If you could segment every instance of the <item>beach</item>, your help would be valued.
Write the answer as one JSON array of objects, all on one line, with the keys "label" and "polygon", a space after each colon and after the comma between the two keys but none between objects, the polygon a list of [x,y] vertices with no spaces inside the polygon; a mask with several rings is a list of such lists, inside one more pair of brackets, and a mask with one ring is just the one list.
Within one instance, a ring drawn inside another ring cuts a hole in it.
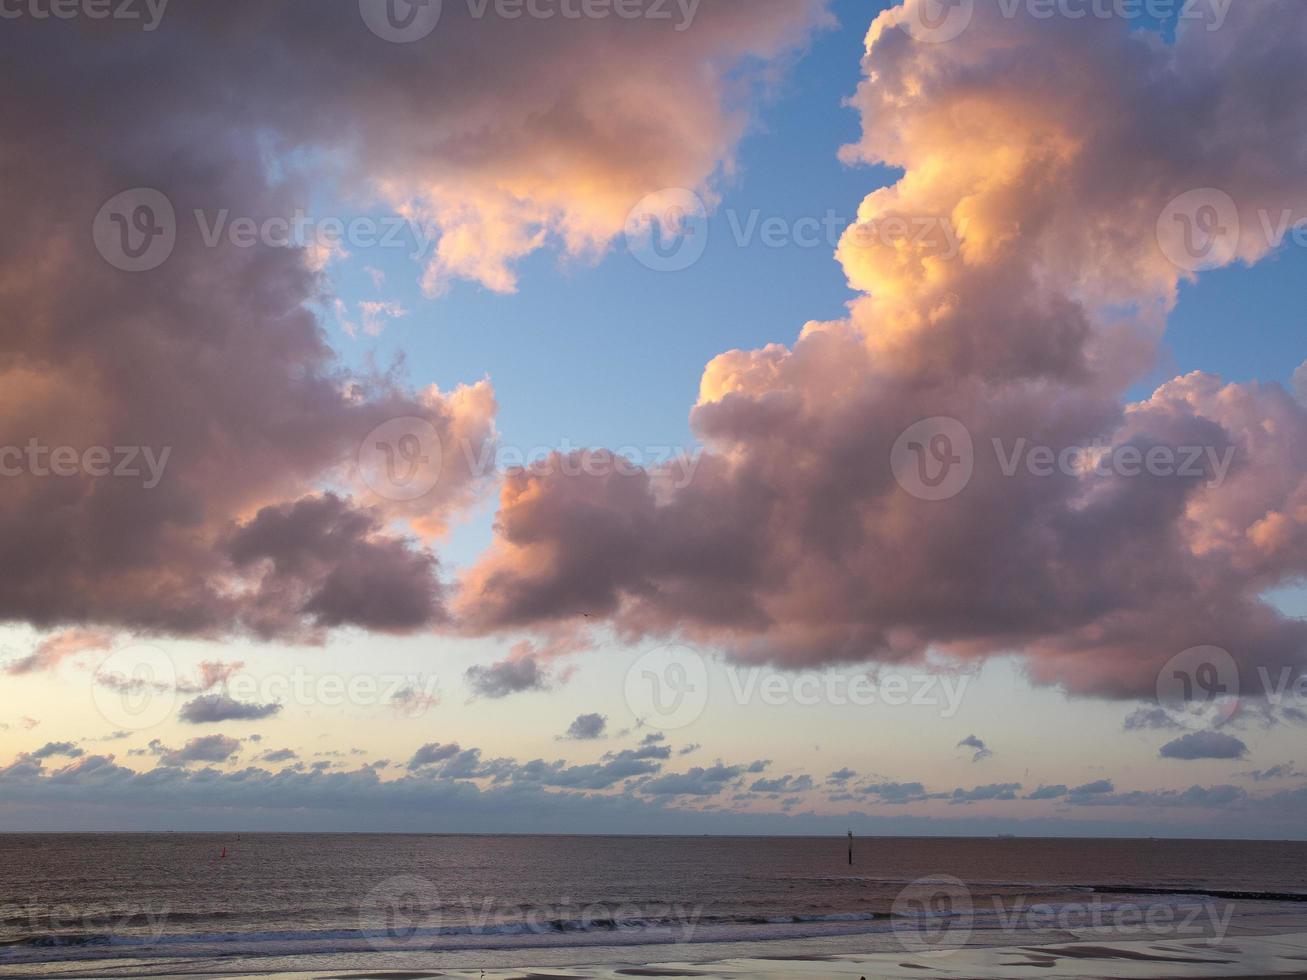
[{"label": "beach", "polygon": [[62,980],[127,977],[278,977],[413,980],[428,977],[723,977],[1284,976],[1307,971],[1307,845],[1271,842],[1234,842],[907,838],[862,840],[850,866],[844,841],[821,838],[673,838],[320,835],[0,835],[0,976]]},{"label": "beach", "polygon": [[[706,963],[677,963],[536,971],[452,971],[424,976],[483,977],[487,980],[540,980],[557,977],[620,980],[634,977],[695,978],[729,980],[758,977],[792,980],[836,980],[840,978],[891,978],[962,977],[980,980],[1031,977],[1078,978],[1198,978],[1307,976],[1307,932],[1273,936],[1236,938],[1222,943],[1121,943],[1106,945],[1064,944],[960,950],[941,954],[883,954],[812,959],[737,959]],[[386,975],[391,980],[423,980],[424,975],[391,973],[333,977],[329,980],[369,980]]]}]

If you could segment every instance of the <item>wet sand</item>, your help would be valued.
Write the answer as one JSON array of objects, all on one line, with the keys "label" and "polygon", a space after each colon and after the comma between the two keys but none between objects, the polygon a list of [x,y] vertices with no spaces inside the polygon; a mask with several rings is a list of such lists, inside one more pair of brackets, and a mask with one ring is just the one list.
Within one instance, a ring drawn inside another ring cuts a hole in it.
[{"label": "wet sand", "polygon": [[1224,978],[1307,977],[1307,932],[1283,935],[1234,937],[1221,941],[1152,941],[1132,943],[1064,943],[1052,945],[973,948],[936,952],[772,959],[737,959],[698,963],[631,964],[571,969],[552,967],[539,970],[451,970],[429,973],[389,972],[338,974],[295,974],[295,980],[456,980],[624,980],[637,977],[700,978],[707,980],[743,980],[760,977],[781,980],[856,980],[860,978],[964,978],[982,980],[1035,977],[1081,980],[1144,980],[1151,978]]}]

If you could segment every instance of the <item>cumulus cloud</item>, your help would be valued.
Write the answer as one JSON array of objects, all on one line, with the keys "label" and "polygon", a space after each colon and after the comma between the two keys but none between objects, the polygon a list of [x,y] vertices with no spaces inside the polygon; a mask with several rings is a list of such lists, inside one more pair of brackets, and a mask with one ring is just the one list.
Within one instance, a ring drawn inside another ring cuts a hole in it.
[{"label": "cumulus cloud", "polygon": [[198,697],[184,704],[179,713],[179,720],[191,724],[209,724],[230,721],[247,721],[264,719],[275,715],[283,709],[279,703],[259,704],[238,702],[225,694],[211,694]]},{"label": "cumulus cloud", "polygon": [[417,750],[407,764],[410,771],[445,762],[461,753],[461,747],[456,743],[443,744],[439,743],[428,743]]},{"label": "cumulus cloud", "polygon": [[271,750],[263,753],[258,757],[260,761],[272,763],[281,763],[298,761],[298,753],[293,750],[288,748],[277,750]]},{"label": "cumulus cloud", "polygon": [[973,750],[972,762],[977,763],[992,756],[993,752],[989,749],[984,741],[973,734],[968,736],[958,743],[957,747],[965,747]]},{"label": "cumulus cloud", "polygon": [[1068,802],[1075,803],[1082,803],[1111,794],[1115,792],[1115,786],[1113,781],[1109,779],[1103,779],[1080,785],[1069,790],[1067,794]]},{"label": "cumulus cloud", "polygon": [[[110,18],[88,33],[21,18],[0,39],[0,79],[6,92],[40,93],[6,99],[0,297],[6,316],[0,334],[0,445],[124,446],[161,465],[149,484],[82,474],[53,482],[33,472],[4,481],[0,553],[0,618],[52,629],[66,625],[209,637],[237,633],[315,643],[340,626],[401,634],[440,625],[446,619],[436,560],[427,546],[480,491],[485,477],[466,464],[494,443],[495,399],[489,383],[417,390],[392,368],[349,370],[336,358],[311,307],[333,297],[324,268],[349,250],[318,235],[241,247],[222,232],[205,241],[216,218],[289,221],[327,186],[346,187],[350,204],[408,220],[419,240],[423,285],[434,294],[459,277],[511,292],[516,261],[548,244],[572,259],[599,256],[643,196],[670,186],[709,187],[730,165],[754,92],[824,18],[823,0],[723,0],[700,9],[691,31],[661,19],[483,20],[448,4],[439,30],[419,44],[399,48],[372,36],[353,5],[233,3],[176,5],[149,36]],[[129,188],[157,190],[175,213],[175,240],[165,261],[145,273],[125,273],[98,255],[89,230],[101,207]],[[370,433],[398,423],[449,449],[427,492],[412,497],[376,490],[360,460]],[[359,307],[359,330],[373,332],[404,308],[384,297]],[[52,647],[16,669],[33,669],[61,654]]]},{"label": "cumulus cloud", "polygon": [[466,670],[465,679],[474,696],[492,699],[501,699],[517,693],[549,690],[551,678],[535,656],[516,657],[487,666],[475,665]]},{"label": "cumulus cloud", "polygon": [[188,740],[181,749],[163,749],[160,758],[163,764],[171,766],[183,766],[196,762],[219,763],[226,762],[239,751],[241,743],[239,739],[217,734],[215,735],[199,737]]},{"label": "cumulus cloud", "polygon": [[[676,488],[658,468],[634,473],[572,459],[505,479],[493,549],[462,577],[455,608],[473,631],[547,627],[588,609],[629,638],[675,634],[726,648],[736,659],[802,667],[838,662],[919,660],[932,650],[963,660],[1021,652],[1032,680],[1082,694],[1137,698],[1154,692],[1159,669],[1175,654],[1200,644],[1228,648],[1254,691],[1257,667],[1303,669],[1307,623],[1285,617],[1260,596],[1306,571],[1307,407],[1279,384],[1229,384],[1202,372],[1171,380],[1137,403],[1124,394],[1152,369],[1167,317],[1190,270],[1173,262],[1158,224],[1172,200],[1194,188],[1224,188],[1245,220],[1229,261],[1255,262],[1273,249],[1259,238],[1258,212],[1301,208],[1307,81],[1300,71],[1307,9],[1293,0],[1235,5],[1222,31],[1183,30],[1168,44],[1117,19],[1072,22],[978,4],[964,44],[921,44],[900,28],[902,5],[880,14],[867,37],[866,76],[855,99],[864,133],[844,159],[903,168],[901,180],[866,197],[837,254],[859,296],[844,320],[807,323],[795,344],[721,354],[705,370],[691,423],[707,450],[690,485]],[[894,446],[912,424],[935,417],[956,420],[971,436],[972,475],[950,500],[923,500],[891,465]],[[1086,465],[1039,475],[1023,464],[1032,445],[1125,459],[1203,446],[1193,465],[1170,475]],[[887,236],[885,228],[917,219],[957,233],[956,255],[918,236]]]},{"label": "cumulus cloud", "polygon": [[902,782],[884,781],[861,787],[857,790],[859,794],[872,797],[885,804],[901,805],[931,798],[923,784],[919,782]]},{"label": "cumulus cloud", "polygon": [[85,751],[71,742],[50,742],[30,754],[30,758],[38,760],[50,758],[56,756],[62,756],[70,758],[77,758],[85,755]]},{"label": "cumulus cloud", "polygon": [[580,715],[572,722],[567,731],[561,738],[568,740],[596,740],[606,736],[607,720],[606,716],[596,713]]},{"label": "cumulus cloud", "polygon": [[778,778],[757,780],[749,786],[749,791],[754,793],[771,794],[780,794],[805,792],[812,789],[814,785],[812,777],[806,774],[795,776],[788,774]]},{"label": "cumulus cloud", "polygon": [[744,772],[743,767],[718,764],[710,767],[695,767],[684,773],[663,775],[641,784],[641,792],[653,796],[712,796],[720,793],[739,778]]},{"label": "cumulus cloud", "polygon": [[1302,778],[1307,777],[1307,773],[1298,769],[1295,763],[1290,762],[1263,769],[1239,774],[1250,778],[1257,782],[1293,778]]},{"label": "cumulus cloud", "polygon": [[995,801],[1009,801],[1017,798],[1017,794],[1021,787],[1021,783],[1003,783],[978,786],[968,790],[960,788],[954,790],[949,799],[950,803],[964,805],[980,802]]},{"label": "cumulus cloud", "polygon": [[[665,736],[661,733],[652,733],[645,736],[635,749],[623,750],[623,752],[635,758],[646,759],[666,760],[670,758],[672,753],[671,747],[667,745]],[[608,753],[608,757],[612,757],[614,753]]]},{"label": "cumulus cloud", "polygon": [[1160,750],[1159,757],[1181,760],[1218,759],[1242,759],[1248,754],[1247,745],[1237,737],[1215,731],[1202,731],[1187,734],[1165,744]]},{"label": "cumulus cloud", "polygon": [[1064,784],[1055,784],[1053,785],[1044,785],[1028,794],[1025,798],[1031,800],[1044,800],[1059,799],[1066,796],[1068,792],[1068,787]]},{"label": "cumulus cloud", "polygon": [[[659,761],[637,758],[634,749],[608,755],[599,763],[581,764],[484,757],[480,749],[433,743],[414,755],[436,761],[385,778],[385,760],[350,768],[329,758],[305,766],[289,748],[263,754],[254,761],[278,766],[276,773],[257,765],[230,771],[213,767],[235,744],[197,745],[197,739],[180,752],[155,741],[147,753],[157,757],[159,767],[142,773],[117,763],[113,756],[78,756],[59,768],[46,768],[50,760],[24,755],[0,770],[0,796],[7,805],[65,811],[70,802],[94,802],[98,808],[146,806],[187,820],[219,813],[282,814],[301,826],[331,813],[353,822],[365,816],[377,822],[398,811],[439,815],[442,827],[461,830],[487,826],[492,819],[496,829],[522,830],[521,813],[531,813],[531,826],[539,828],[548,814],[569,813],[572,824],[546,824],[563,831],[584,815],[590,828],[651,832],[677,825],[674,814],[730,812],[737,822],[714,824],[718,829],[737,832],[766,818],[730,807],[731,802],[768,798],[774,815],[791,812],[803,797],[776,793],[762,794],[743,788],[744,766],[722,764],[662,775]],[[967,813],[966,804],[989,803],[987,820],[1007,806],[1027,820],[1029,797],[1070,804],[1076,808],[1144,812],[1184,809],[1188,821],[1212,820],[1218,828],[1223,814],[1237,813],[1240,821],[1255,819],[1286,832],[1299,832],[1307,800],[1301,788],[1255,796],[1230,785],[1194,786],[1187,789],[1118,791],[1106,778],[1055,794],[1043,789],[1022,797],[1017,783],[1004,783],[938,792],[917,783],[879,783],[834,795],[831,799],[883,806],[939,800],[954,813]],[[917,806],[894,827],[901,833],[937,822],[928,806]],[[860,810],[837,816],[809,818],[836,824],[858,815],[880,820]],[[789,788],[798,793],[812,778],[803,774],[789,778]],[[796,823],[766,824],[775,832],[793,832]],[[959,817],[956,832],[972,826]],[[824,832],[842,832],[840,827],[826,826]]]}]

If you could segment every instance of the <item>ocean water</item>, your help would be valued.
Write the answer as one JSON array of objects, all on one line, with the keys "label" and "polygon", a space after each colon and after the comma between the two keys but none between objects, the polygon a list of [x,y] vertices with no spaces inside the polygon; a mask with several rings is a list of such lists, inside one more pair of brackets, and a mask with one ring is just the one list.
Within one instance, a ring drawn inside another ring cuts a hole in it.
[{"label": "ocean water", "polygon": [[1307,913],[1307,843],[966,839],[868,839],[855,841],[853,866],[842,838],[635,838],[337,835],[0,835],[0,975],[96,976],[244,975],[296,970],[423,969],[670,960],[997,945],[1036,939],[1218,939],[1244,928],[1269,929]]}]

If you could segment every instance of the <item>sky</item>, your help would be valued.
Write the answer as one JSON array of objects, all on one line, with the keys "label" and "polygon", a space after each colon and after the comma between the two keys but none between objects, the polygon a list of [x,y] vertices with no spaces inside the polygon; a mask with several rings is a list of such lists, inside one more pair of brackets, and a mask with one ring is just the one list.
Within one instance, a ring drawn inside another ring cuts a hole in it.
[{"label": "sky", "polygon": [[1067,835],[1302,838],[1307,808],[1307,356],[1299,297],[1307,266],[1306,10],[1295,0],[1128,5],[822,0],[543,2],[521,17],[503,3],[170,2],[127,16],[15,8],[0,34],[12,111],[1,124],[7,178],[0,204],[0,829]]}]

